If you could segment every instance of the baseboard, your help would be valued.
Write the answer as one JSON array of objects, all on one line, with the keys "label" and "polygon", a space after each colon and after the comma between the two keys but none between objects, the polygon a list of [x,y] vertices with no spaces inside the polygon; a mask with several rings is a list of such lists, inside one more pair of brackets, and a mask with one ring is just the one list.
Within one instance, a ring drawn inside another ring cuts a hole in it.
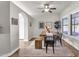
[{"label": "baseboard", "polygon": [[74,47],[68,43],[63,40],[65,46],[69,48],[68,49],[74,54],[74,57],[79,57],[79,50],[78,50]]},{"label": "baseboard", "polygon": [[12,55],[17,51],[19,50],[19,47],[16,48],[16,49],[9,53],[2,56],[0,57],[8,57]]}]

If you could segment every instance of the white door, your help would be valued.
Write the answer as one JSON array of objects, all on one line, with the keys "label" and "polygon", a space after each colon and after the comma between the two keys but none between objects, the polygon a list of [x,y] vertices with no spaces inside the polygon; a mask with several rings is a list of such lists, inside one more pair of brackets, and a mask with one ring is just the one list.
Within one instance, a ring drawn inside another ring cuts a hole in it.
[{"label": "white door", "polygon": [[19,39],[24,39],[24,18],[22,14],[20,12],[19,17]]}]

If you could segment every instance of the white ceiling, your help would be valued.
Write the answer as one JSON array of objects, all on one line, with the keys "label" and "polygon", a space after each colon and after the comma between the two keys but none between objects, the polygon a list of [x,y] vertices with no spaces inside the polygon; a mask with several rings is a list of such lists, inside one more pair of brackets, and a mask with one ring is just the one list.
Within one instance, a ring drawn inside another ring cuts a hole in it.
[{"label": "white ceiling", "polygon": [[40,8],[39,10],[38,8],[42,7],[43,4],[48,3],[51,5],[52,8],[53,6],[56,7],[56,11],[53,11],[53,13],[58,13],[58,14],[62,12],[71,2],[69,1],[20,1],[24,7],[29,11],[26,11],[33,15],[40,15],[42,13]]}]

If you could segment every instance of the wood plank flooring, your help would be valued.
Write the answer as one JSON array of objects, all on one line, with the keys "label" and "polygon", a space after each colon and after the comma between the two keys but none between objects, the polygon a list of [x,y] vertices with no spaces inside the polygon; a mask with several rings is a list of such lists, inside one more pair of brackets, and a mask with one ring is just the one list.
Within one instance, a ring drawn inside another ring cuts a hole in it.
[{"label": "wood plank flooring", "polygon": [[68,48],[63,45],[62,47],[58,42],[58,45],[55,46],[55,54],[52,53],[52,48],[50,46],[48,49],[48,53],[46,55],[46,51],[44,46],[43,49],[35,49],[34,45],[34,41],[30,41],[28,42],[21,40],[20,41],[20,50],[19,50],[11,56],[9,57],[73,57],[74,55]]}]

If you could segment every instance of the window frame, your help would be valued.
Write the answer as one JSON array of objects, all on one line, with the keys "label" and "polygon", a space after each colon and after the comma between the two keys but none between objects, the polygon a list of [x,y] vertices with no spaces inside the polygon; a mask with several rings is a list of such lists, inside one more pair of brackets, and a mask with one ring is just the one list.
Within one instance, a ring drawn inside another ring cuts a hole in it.
[{"label": "window frame", "polygon": [[[76,33],[75,29],[76,30],[76,26],[79,26],[79,23],[77,23],[77,24],[75,23],[76,20],[74,19],[79,18],[78,14],[77,16],[73,16],[79,13],[79,12],[75,13],[71,15],[71,28],[70,28],[72,30],[70,34],[74,36],[74,34],[73,33]],[[74,22],[73,21],[74,21]],[[73,24],[74,23],[74,24]],[[73,27],[74,26],[74,27]]]},{"label": "window frame", "polygon": [[64,33],[64,26],[67,26],[68,28],[68,24],[64,25],[63,22],[64,24],[64,20],[68,20],[68,18],[66,17],[64,18],[62,18],[62,31],[64,34],[68,34],[69,33]]}]

